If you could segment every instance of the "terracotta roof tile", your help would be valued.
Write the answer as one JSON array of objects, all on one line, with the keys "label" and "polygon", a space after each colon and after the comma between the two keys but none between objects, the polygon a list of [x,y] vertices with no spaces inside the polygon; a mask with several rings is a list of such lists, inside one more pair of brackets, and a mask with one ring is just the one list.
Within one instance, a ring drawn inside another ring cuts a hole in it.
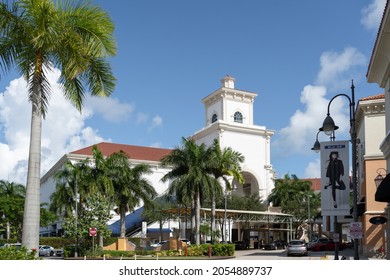
[{"label": "terracotta roof tile", "polygon": [[366,97],[360,99],[360,101],[366,101],[380,99],[384,99],[385,97],[384,93],[379,94]]},{"label": "terracotta roof tile", "polygon": [[311,190],[316,191],[321,191],[321,179],[319,178],[307,178],[305,179],[301,179],[304,181],[310,181],[312,185],[311,186]]},{"label": "terracotta roof tile", "polygon": [[[171,149],[158,148],[141,146],[135,146],[131,145],[119,144],[104,142],[100,142],[102,143],[95,144],[103,154],[104,156],[108,156],[116,152],[123,151],[132,159],[151,161],[159,161],[165,156],[171,153]],[[73,154],[88,155],[86,156],[92,155],[92,149],[94,145],[92,145],[72,152],[69,154]]]}]

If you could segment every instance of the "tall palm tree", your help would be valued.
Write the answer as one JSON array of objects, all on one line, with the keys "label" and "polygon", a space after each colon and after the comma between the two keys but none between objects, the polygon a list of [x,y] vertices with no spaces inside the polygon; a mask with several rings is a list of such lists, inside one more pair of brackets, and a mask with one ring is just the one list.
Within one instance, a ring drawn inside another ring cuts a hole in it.
[{"label": "tall palm tree", "polygon": [[[234,178],[238,183],[243,184],[244,180],[240,164],[244,162],[244,156],[240,153],[234,150],[230,147],[226,147],[221,149],[218,139],[214,139],[212,144],[210,148],[211,153],[211,157],[209,162],[209,166],[210,172],[218,182],[224,182],[225,191],[231,191],[232,189],[231,182]],[[209,190],[211,194],[212,202],[211,206],[212,210],[211,221],[211,230],[212,232],[216,229],[215,221],[216,197],[223,195],[223,186],[220,184],[216,184]],[[222,234],[223,238],[225,237],[225,234]]]},{"label": "tall palm tree", "polygon": [[114,90],[115,82],[110,65],[106,58],[116,53],[116,46],[113,36],[114,26],[108,14],[100,8],[93,6],[88,3],[68,1],[34,0],[20,0],[10,5],[7,0],[0,3],[0,67],[6,74],[14,65],[28,82],[29,100],[32,106],[29,155],[22,243],[29,249],[38,248],[39,243],[40,181],[41,146],[41,132],[42,120],[45,116],[51,91],[49,82],[46,73],[55,67],[61,70],[60,82],[65,96],[77,109],[81,110],[87,87],[93,96],[109,96]]},{"label": "tall palm tree", "polygon": [[177,192],[181,196],[188,197],[193,203],[193,207],[195,211],[195,243],[200,245],[200,238],[199,234],[200,226],[200,207],[202,196],[206,190],[209,190],[212,186],[216,184],[216,180],[209,173],[208,168],[208,164],[210,157],[210,152],[204,144],[197,145],[193,139],[188,139],[182,138],[182,147],[175,148],[172,152],[161,160],[162,166],[171,166],[172,170],[162,177],[162,182],[172,180],[168,192],[173,193]]},{"label": "tall palm tree", "polygon": [[129,166],[129,158],[122,150],[109,156],[107,160],[108,175],[112,183],[113,193],[113,203],[117,205],[119,209],[120,219],[120,237],[125,237],[126,233],[125,221],[126,213],[138,206],[142,203],[146,207],[153,205],[153,200],[157,194],[154,188],[144,176],[152,173],[149,165],[145,164],[140,164],[133,166]]},{"label": "tall palm tree", "polygon": [[85,159],[85,160],[74,163],[70,161],[67,162],[64,167],[55,173],[56,186],[56,190],[51,194],[50,199],[51,203],[49,209],[54,212],[65,217],[68,217],[72,215],[75,208],[81,209],[82,203],[79,203],[92,191],[90,187],[92,184],[91,180],[92,168],[90,163],[90,159]]},{"label": "tall palm tree", "polygon": [[0,180],[0,196],[15,197],[24,198],[26,193],[25,188],[23,185],[15,182],[11,182],[3,180]]}]

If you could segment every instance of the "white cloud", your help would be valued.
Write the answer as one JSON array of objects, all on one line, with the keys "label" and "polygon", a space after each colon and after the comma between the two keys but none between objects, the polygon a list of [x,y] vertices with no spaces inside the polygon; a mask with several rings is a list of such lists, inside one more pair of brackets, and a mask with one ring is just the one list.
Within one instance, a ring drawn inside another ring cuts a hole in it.
[{"label": "white cloud", "polygon": [[[98,131],[90,127],[85,127],[85,120],[91,117],[93,114],[94,107],[84,109],[82,113],[78,111],[64,98],[59,86],[56,82],[60,73],[56,70],[46,74],[51,84],[51,88],[52,92],[47,114],[42,126],[42,154],[41,171],[46,171],[67,152],[102,141],[110,141],[109,139],[105,140],[98,135]],[[30,122],[31,106],[28,100],[26,81],[22,78],[12,80],[0,98],[0,127],[2,128],[0,138],[0,152],[1,156],[0,167],[0,178],[25,184],[26,180],[28,152],[30,135]]]},{"label": "white cloud", "polygon": [[345,49],[342,53],[339,53],[331,51],[325,52],[321,55],[320,60],[320,70],[318,74],[316,83],[317,85],[326,86],[330,90],[335,91],[344,90],[346,87],[346,85],[350,85],[352,78],[360,76],[357,72],[361,66],[366,66],[367,62],[365,56],[356,49],[350,47]]},{"label": "white cloud", "polygon": [[[328,105],[330,101],[326,96],[328,91],[339,90],[339,86],[345,90],[336,93],[344,93],[349,96],[349,88],[351,81],[347,75],[360,67],[365,60],[363,55],[353,48],[346,48],[342,53],[330,52],[326,52],[321,55],[321,67],[318,76],[316,85],[306,85],[300,95],[300,99],[303,109],[295,112],[290,118],[289,125],[276,133],[274,141],[272,142],[273,154],[280,159],[295,155],[299,157],[306,157],[314,152],[310,150],[315,141],[318,130],[322,125],[327,113]],[[337,139],[348,138],[349,126],[349,115],[348,98],[340,97],[333,100],[330,107],[330,114],[339,128],[336,132]],[[305,171],[305,176],[310,177],[318,177],[319,173],[319,163],[310,162]],[[321,133],[318,136],[320,142],[330,140],[325,134]],[[347,93],[345,89],[348,89]]]},{"label": "white cloud", "polygon": [[161,126],[163,121],[161,117],[157,115],[153,118],[152,122],[152,126],[155,127]]},{"label": "white cloud", "polygon": [[320,173],[321,168],[319,155],[318,154],[318,159],[314,160],[316,161],[309,162],[309,163],[306,168],[304,172],[304,178],[318,178],[322,175]]},{"label": "white cloud", "polygon": [[148,120],[148,114],[140,112],[137,113],[136,122],[138,124],[142,124],[147,122]]},{"label": "white cloud", "polygon": [[325,97],[326,91],[325,87],[308,85],[302,91],[300,100],[305,109],[303,111],[298,109],[290,119],[289,126],[283,128],[279,131],[277,139],[273,142],[274,150],[273,152],[279,156],[286,156],[298,153],[307,153],[311,152],[309,147],[315,139],[316,134],[323,121],[326,116],[326,110],[328,101]]},{"label": "white cloud", "polygon": [[134,105],[130,104],[122,103],[118,100],[114,98],[89,97],[90,96],[86,98],[86,102],[85,107],[90,109],[95,112],[100,113],[105,120],[111,122],[120,122],[129,118],[129,117],[134,110]]},{"label": "white cloud", "polygon": [[385,3],[386,5],[386,0],[373,0],[368,6],[362,9],[361,14],[362,14],[361,23],[366,29],[371,30],[378,30],[382,17],[384,11]]},{"label": "white cloud", "polygon": [[163,145],[162,144],[161,142],[154,142],[156,143],[152,143],[150,146],[150,147],[159,148]]}]

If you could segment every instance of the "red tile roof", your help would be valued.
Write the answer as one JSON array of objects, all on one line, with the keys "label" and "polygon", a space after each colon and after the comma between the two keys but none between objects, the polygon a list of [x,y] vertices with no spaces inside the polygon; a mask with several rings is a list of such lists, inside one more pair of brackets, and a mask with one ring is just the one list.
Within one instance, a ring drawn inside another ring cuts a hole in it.
[{"label": "red tile roof", "polygon": [[360,99],[360,101],[364,101],[373,100],[380,99],[384,99],[385,97],[384,93],[382,93],[380,94],[374,95],[366,97]]},{"label": "red tile roof", "polygon": [[[151,161],[159,161],[165,156],[171,153],[171,149],[158,148],[141,146],[135,146],[131,145],[119,144],[104,142],[100,142],[102,143],[95,144],[103,154],[104,156],[108,156],[116,152],[123,151],[128,155],[130,159],[142,160]],[[94,145],[92,145],[72,152],[69,154],[78,154],[83,155],[92,156],[92,149]]]},{"label": "red tile roof", "polygon": [[311,188],[311,190],[316,191],[321,191],[321,179],[319,178],[305,178],[307,179],[302,179],[300,180],[306,181],[310,181],[312,183]]}]

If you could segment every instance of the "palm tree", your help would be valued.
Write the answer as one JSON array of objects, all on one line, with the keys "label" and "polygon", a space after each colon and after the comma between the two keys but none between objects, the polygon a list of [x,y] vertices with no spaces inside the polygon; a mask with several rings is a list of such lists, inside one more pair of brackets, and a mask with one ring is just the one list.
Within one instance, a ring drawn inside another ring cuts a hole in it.
[{"label": "palm tree", "polygon": [[14,65],[28,82],[29,100],[32,106],[29,155],[22,244],[29,249],[38,248],[39,243],[40,181],[41,146],[41,132],[42,120],[45,116],[51,91],[50,86],[46,73],[55,67],[61,70],[60,82],[62,86],[65,97],[81,111],[86,89],[89,88],[93,96],[109,96],[114,90],[115,82],[110,65],[106,58],[116,53],[116,46],[113,36],[114,26],[108,14],[101,9],[81,1],[75,4],[71,1],[59,1],[55,3],[50,0],[20,0],[11,5],[5,2],[0,3],[0,67],[6,74]]},{"label": "palm tree", "polygon": [[182,138],[182,147],[175,148],[172,152],[161,160],[162,166],[171,166],[172,170],[162,177],[162,182],[172,180],[168,192],[171,194],[179,193],[179,196],[189,198],[192,202],[195,214],[195,243],[200,245],[200,238],[199,234],[200,226],[200,204],[205,191],[209,190],[216,184],[216,180],[210,174],[208,168],[208,163],[211,155],[210,150],[204,145],[206,144],[197,145],[193,139],[188,139]]},{"label": "palm tree", "polygon": [[92,185],[92,168],[90,163],[90,159],[85,159],[85,160],[74,163],[70,161],[67,162],[64,167],[55,173],[56,186],[56,190],[51,194],[50,199],[51,203],[49,209],[54,212],[65,217],[72,216],[75,208],[81,209],[82,205],[81,201],[93,191],[90,186]]},{"label": "palm tree", "polygon": [[[240,153],[234,150],[230,147],[226,147],[223,149],[221,149],[218,139],[214,139],[214,140],[210,148],[211,156],[209,164],[210,172],[218,182],[223,181],[225,187],[225,191],[231,191],[232,189],[231,182],[233,177],[238,183],[243,184],[244,180],[243,176],[241,172],[241,168],[240,164],[244,162],[244,156]],[[210,190],[212,201],[211,229],[212,233],[215,229],[215,216],[216,200],[217,196],[223,195],[223,186],[220,184],[218,184],[213,186]],[[225,237],[225,234],[222,234],[223,238]]]},{"label": "palm tree", "polygon": [[23,214],[23,206],[25,198],[25,187],[21,184],[15,182],[11,182],[3,180],[0,180],[0,220],[2,219],[5,224],[7,241],[11,235],[11,228],[14,234],[18,237],[20,237],[22,220]]},{"label": "palm tree", "polygon": [[25,188],[23,185],[15,182],[11,182],[3,180],[0,180],[0,196],[15,197],[24,198],[26,193]]},{"label": "palm tree", "polygon": [[[289,176],[291,175],[286,174],[283,179],[277,179],[275,182],[275,188],[271,192],[268,198],[269,202],[273,202],[273,206],[281,207],[282,212],[291,214],[294,216],[293,225],[295,227],[297,236],[303,222],[308,219],[307,204],[310,203],[309,207],[313,210],[313,214],[317,214],[319,209],[320,203],[319,195],[314,193],[311,189],[311,182],[299,179],[296,175]],[[314,198],[308,200],[308,197]]]},{"label": "palm tree", "polygon": [[107,173],[112,183],[113,193],[113,203],[117,205],[119,209],[120,219],[120,237],[125,237],[126,233],[125,221],[126,213],[143,203],[145,207],[149,207],[153,204],[153,200],[157,194],[153,187],[144,176],[152,173],[149,165],[145,164],[139,164],[132,167],[129,164],[129,157],[122,151],[114,153],[107,158]]}]

